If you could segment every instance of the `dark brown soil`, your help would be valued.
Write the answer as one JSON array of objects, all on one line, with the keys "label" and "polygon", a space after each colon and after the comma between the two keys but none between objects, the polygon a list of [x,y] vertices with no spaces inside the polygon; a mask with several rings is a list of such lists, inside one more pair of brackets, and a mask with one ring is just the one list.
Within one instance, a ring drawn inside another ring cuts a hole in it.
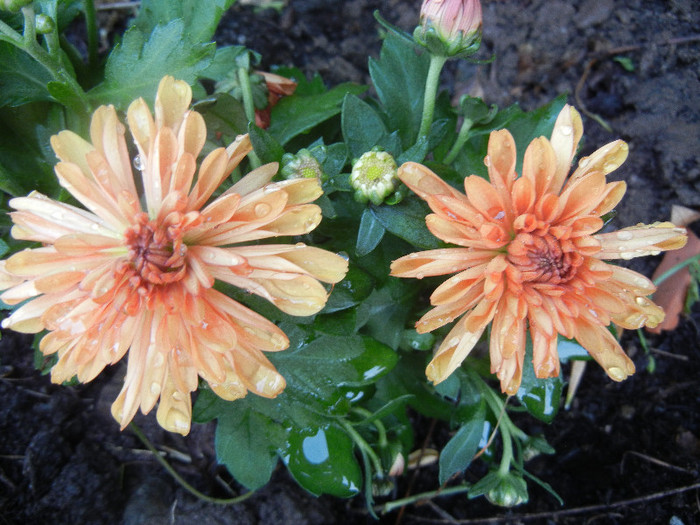
[{"label": "dark brown soil", "polygon": [[[630,159],[614,174],[630,187],[615,220],[617,227],[668,218],[671,204],[700,207],[700,4],[693,0],[586,0],[574,3],[561,0],[484,0],[484,57],[496,56],[490,64],[449,63],[443,78],[456,94],[470,92],[502,106],[518,101],[529,110],[564,92],[570,93],[570,102],[599,116],[612,128],[610,132],[586,115],[584,154],[618,137],[630,143]],[[108,412],[124,372],[117,366],[87,386],[57,387],[34,369],[31,338],[4,332],[0,350],[0,524],[301,524],[370,523],[361,498],[347,501],[307,495],[279,468],[270,484],[241,505],[226,507],[200,502],[178,486],[129,431],[120,432]],[[551,426],[523,416],[517,421],[529,433],[543,432],[558,454],[530,461],[529,470],[552,485],[565,501],[564,508],[543,490],[530,483],[530,503],[507,511],[461,495],[406,509],[401,524],[420,523],[694,524],[700,522],[700,413],[700,345],[698,341],[699,306],[676,331],[649,338],[657,370],[646,372],[649,359],[632,333],[622,341],[639,372],[622,384],[611,383],[597,367],[590,365],[570,411],[562,411]],[[274,64],[296,65],[307,71],[319,71],[329,85],[344,81],[367,82],[366,56],[379,54],[380,41],[372,12],[378,8],[389,21],[411,31],[421,2],[405,0],[293,0],[281,13],[236,6],[227,14],[217,37],[221,43],[241,43],[263,53],[265,69]],[[169,452],[169,460],[190,483],[207,494],[228,497],[218,479],[226,476],[213,460],[213,425],[197,425],[186,439],[162,432],[150,416],[135,419],[159,449]],[[428,467],[419,473],[412,493],[436,488],[438,470]],[[658,260],[636,262],[632,267],[649,275]],[[411,475],[399,480],[394,498],[405,496]],[[441,446],[448,430],[436,429],[430,446]],[[628,72],[616,58],[629,58],[634,69]],[[382,517],[382,523],[395,523],[397,514]]]}]

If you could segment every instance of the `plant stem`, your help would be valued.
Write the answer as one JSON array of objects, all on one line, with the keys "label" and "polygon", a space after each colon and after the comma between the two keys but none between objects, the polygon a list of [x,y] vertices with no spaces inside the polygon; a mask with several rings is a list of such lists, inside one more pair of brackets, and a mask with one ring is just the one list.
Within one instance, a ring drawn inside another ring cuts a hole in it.
[{"label": "plant stem", "polygon": [[446,156],[444,160],[444,164],[450,164],[454,161],[458,154],[461,150],[466,142],[469,136],[469,132],[473,124],[473,122],[469,119],[465,118],[462,124],[456,140],[452,147]]},{"label": "plant stem", "polygon": [[95,7],[93,0],[84,0],[84,6],[88,47],[88,67],[91,68],[97,64],[98,56],[97,50],[98,36]]},{"label": "plant stem", "polygon": [[678,264],[674,266],[665,272],[654,280],[654,285],[658,286],[664,281],[680,270],[687,266],[689,266],[694,263],[700,261],[700,254],[699,254],[685,260]]},{"label": "plant stem", "polygon": [[7,24],[0,20],[0,40],[3,40],[16,46],[21,48],[23,39],[21,35]]},{"label": "plant stem", "polygon": [[505,404],[501,399],[485,382],[482,386],[482,391],[486,394],[484,398],[494,414],[499,416],[501,437],[503,444],[503,451],[499,468],[499,474],[506,475],[510,469],[510,466],[513,459],[513,454],[512,433],[523,433],[512,422],[505,411]]},{"label": "plant stem", "polygon": [[446,496],[466,492],[472,487],[464,484],[433,491],[425,492],[408,497],[389,502],[376,509],[384,514],[392,511],[397,508],[412,504],[422,500],[427,500],[441,496]]},{"label": "plant stem", "polygon": [[[378,443],[381,448],[387,445],[387,440],[386,429],[383,423],[378,419],[372,422],[377,430],[378,434]],[[356,407],[351,410],[367,419],[373,416],[372,412],[364,408],[360,407]],[[354,424],[361,425],[365,423],[365,421],[360,421]]]},{"label": "plant stem", "polygon": [[342,420],[337,420],[351,437],[357,446],[363,450],[370,458],[378,475],[383,477],[384,471],[381,461],[375,452],[359,433],[353,428],[351,424],[341,419]]},{"label": "plant stem", "polygon": [[141,430],[133,421],[128,425],[132,431],[154,456],[155,458],[171,475],[183,488],[199,499],[211,503],[224,505],[235,504],[243,501],[255,493],[255,491],[250,491],[240,496],[227,499],[216,498],[205,495],[193,487],[183,479],[163,457]]},{"label": "plant stem", "polygon": [[424,103],[421,123],[418,137],[427,137],[432,123],[440,73],[447,59],[446,57],[431,55],[424,95]]},{"label": "plant stem", "polygon": [[[255,110],[249,74],[247,69],[241,66],[238,70],[238,78],[241,89],[245,113],[249,124],[255,124]],[[256,168],[260,166],[261,162],[255,151],[251,151],[248,155],[252,167]]]}]

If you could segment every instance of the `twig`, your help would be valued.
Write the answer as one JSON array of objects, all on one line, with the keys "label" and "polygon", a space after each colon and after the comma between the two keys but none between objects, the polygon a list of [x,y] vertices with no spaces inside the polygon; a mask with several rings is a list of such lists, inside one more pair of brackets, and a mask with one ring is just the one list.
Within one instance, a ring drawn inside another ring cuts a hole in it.
[{"label": "twig", "polygon": [[689,361],[689,357],[686,355],[676,354],[658,349],[656,348],[650,348],[650,352],[665,356],[666,357],[672,358],[683,361]]},{"label": "twig", "polygon": [[[454,522],[460,525],[495,523],[502,523],[508,521],[526,521],[545,518],[554,519],[561,517],[588,512],[604,511],[608,511],[613,508],[629,506],[652,501],[694,490],[700,489],[700,482],[698,482],[687,486],[671,489],[634,498],[619,501],[607,504],[598,504],[548,512],[542,512],[527,514],[517,514],[513,513],[506,516],[502,515],[493,517],[461,520]],[[450,521],[428,518],[417,518],[427,523],[434,523],[438,524],[447,523],[452,523]]]},{"label": "twig", "polygon": [[655,464],[669,469],[688,474],[693,475],[697,474],[696,472],[680,467],[673,465],[653,457],[634,451],[627,451],[623,454],[623,458],[620,465],[620,470],[621,474],[623,473],[625,460],[628,455],[632,455],[640,458]]}]

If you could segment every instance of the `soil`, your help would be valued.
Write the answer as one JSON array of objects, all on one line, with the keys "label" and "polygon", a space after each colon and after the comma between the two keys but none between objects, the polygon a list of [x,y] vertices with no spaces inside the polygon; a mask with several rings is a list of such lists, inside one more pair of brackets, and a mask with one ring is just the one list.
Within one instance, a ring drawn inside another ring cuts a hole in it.
[{"label": "soil", "polygon": [[[630,143],[630,158],[614,175],[627,181],[629,190],[614,219],[616,227],[668,218],[671,204],[700,207],[700,5],[694,0],[585,0],[573,3],[560,0],[484,0],[484,34],[481,58],[496,58],[489,64],[449,63],[442,78],[455,94],[472,93],[503,106],[518,101],[526,110],[538,107],[564,91],[584,114],[585,136],[583,155],[618,137]],[[674,332],[648,337],[652,353],[643,351],[635,334],[626,334],[622,344],[635,362],[639,373],[621,384],[611,382],[594,365],[589,367],[572,405],[547,426],[523,415],[517,422],[529,433],[543,432],[558,454],[539,457],[528,463],[530,471],[553,486],[566,503],[562,508],[550,494],[530,483],[530,503],[506,511],[460,494],[405,509],[400,523],[692,524],[700,522],[700,413],[700,347],[698,340],[700,309],[697,305]],[[116,366],[90,384],[72,387],[54,386],[34,368],[30,337],[3,332],[0,355],[0,524],[285,524],[372,523],[360,498],[345,500],[311,496],[296,485],[280,467],[270,484],[242,504],[226,507],[198,501],[176,484],[132,433],[119,431],[108,410],[118,391],[124,370]],[[263,69],[276,64],[298,66],[307,72],[318,71],[330,86],[343,81],[368,82],[366,56],[378,56],[380,40],[372,12],[378,8],[387,20],[410,32],[417,19],[420,2],[405,0],[292,0],[280,12],[237,5],[225,16],[217,37],[218,42],[244,44],[263,54]],[[153,415],[135,420],[186,480],[204,493],[227,498],[222,481],[228,478],[213,458],[213,425],[197,425],[186,439],[159,430]],[[431,466],[418,472],[411,493],[435,488],[438,470]],[[411,483],[412,473],[398,480],[394,498],[403,497]],[[428,445],[440,448],[447,436],[447,429],[436,429]],[[649,276],[659,259],[631,265]],[[396,523],[397,512],[382,517],[381,523]],[[653,372],[646,370],[651,356],[657,365]],[[610,126],[607,131],[592,115]]]}]

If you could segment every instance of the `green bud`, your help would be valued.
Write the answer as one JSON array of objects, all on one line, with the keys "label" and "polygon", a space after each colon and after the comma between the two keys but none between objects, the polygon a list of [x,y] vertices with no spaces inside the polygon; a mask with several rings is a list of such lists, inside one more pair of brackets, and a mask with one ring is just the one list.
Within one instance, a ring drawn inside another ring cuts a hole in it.
[{"label": "green bud", "polygon": [[486,493],[486,497],[492,504],[504,507],[511,507],[526,503],[529,499],[527,489],[527,485],[523,478],[510,472],[504,475],[499,475],[499,480],[497,484]]},{"label": "green bud", "polygon": [[43,14],[40,14],[35,17],[35,26],[37,34],[48,34],[54,31],[55,27],[55,24],[52,18]]},{"label": "green bud", "polygon": [[0,0],[0,10],[9,11],[14,13],[18,12],[22,8],[33,3],[33,0]]},{"label": "green bud", "polygon": [[389,153],[381,151],[371,151],[365,153],[354,163],[350,177],[350,182],[355,191],[354,197],[359,202],[364,203],[370,201],[376,205],[382,204],[384,200],[395,192],[399,181],[397,174],[397,166],[395,160]]},{"label": "green bud", "polygon": [[[295,155],[287,153],[282,157],[282,167],[279,173],[286,179],[309,178],[316,178],[322,181],[327,179],[318,160],[309,150],[304,148]],[[325,146],[320,146],[322,152],[325,153]]]}]

